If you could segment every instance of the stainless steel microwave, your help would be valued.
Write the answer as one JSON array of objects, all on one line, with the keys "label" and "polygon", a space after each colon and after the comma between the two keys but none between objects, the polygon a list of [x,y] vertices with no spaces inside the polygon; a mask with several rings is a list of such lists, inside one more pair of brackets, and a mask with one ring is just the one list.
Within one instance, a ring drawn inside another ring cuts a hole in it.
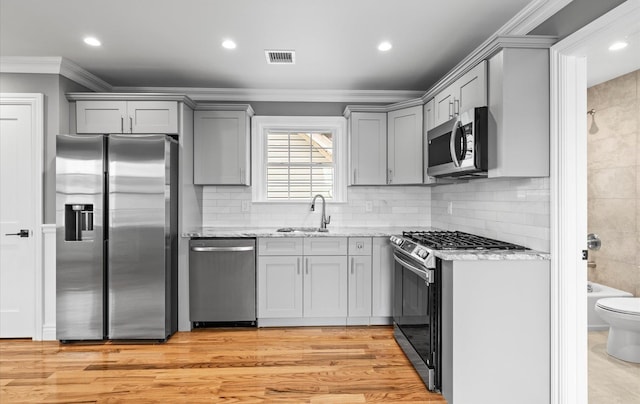
[{"label": "stainless steel microwave", "polygon": [[478,107],[467,111],[427,132],[428,149],[427,174],[434,177],[449,177],[464,178],[487,177],[488,163],[487,155],[488,149],[488,107]]}]

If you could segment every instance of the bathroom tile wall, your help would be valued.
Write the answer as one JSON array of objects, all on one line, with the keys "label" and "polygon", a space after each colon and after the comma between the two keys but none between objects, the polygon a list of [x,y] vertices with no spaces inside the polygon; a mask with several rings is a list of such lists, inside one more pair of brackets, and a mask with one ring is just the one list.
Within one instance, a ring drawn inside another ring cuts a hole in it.
[{"label": "bathroom tile wall", "polygon": [[[328,227],[355,227],[366,226],[370,227],[393,226],[407,227],[430,226],[430,202],[431,188],[418,186],[384,186],[380,187],[349,187],[347,193],[348,203],[327,203],[326,214],[331,216],[331,222]],[[292,204],[252,203],[251,188],[228,186],[206,186],[203,190],[203,227],[227,227],[231,226],[254,227],[319,226],[321,209],[317,207],[315,212],[310,212],[310,201]],[[371,202],[371,212],[367,212],[367,202]]]},{"label": "bathroom tile wall", "polygon": [[589,88],[587,94],[587,110],[595,109],[595,115],[587,117],[588,177],[588,232],[597,234],[602,240],[602,248],[598,251],[592,251],[590,258],[597,266],[588,270],[588,278],[593,281],[633,293],[636,296],[640,296],[640,98],[640,70],[639,70]]},{"label": "bathroom tile wall", "polygon": [[432,191],[432,226],[447,230],[459,230],[518,244],[537,250],[548,252],[550,247],[550,191],[548,178],[529,178],[525,179],[478,179],[463,183],[435,187]]}]

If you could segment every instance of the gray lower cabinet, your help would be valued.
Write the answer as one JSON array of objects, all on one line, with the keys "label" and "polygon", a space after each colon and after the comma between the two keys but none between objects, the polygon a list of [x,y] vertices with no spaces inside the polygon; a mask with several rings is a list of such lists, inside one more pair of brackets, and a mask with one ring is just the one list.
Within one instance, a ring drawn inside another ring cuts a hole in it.
[{"label": "gray lower cabinet", "polygon": [[348,324],[369,324],[369,319],[371,315],[372,275],[372,239],[369,237],[351,237],[349,241],[348,301]]},{"label": "gray lower cabinet", "polygon": [[[305,238],[283,237],[283,238],[258,238],[258,326],[338,325],[353,324],[389,324],[391,317],[391,269],[390,262],[373,262],[380,258],[384,260],[390,258],[384,245],[389,243],[387,238],[355,237],[313,237]],[[374,281],[374,269],[384,277]],[[372,298],[374,283],[380,296]]]},{"label": "gray lower cabinet", "polygon": [[304,256],[305,268],[303,280],[303,317],[310,318],[347,317],[347,256]]},{"label": "gray lower cabinet", "polygon": [[317,325],[340,324],[347,315],[347,239],[343,237],[319,237],[315,238],[258,238],[258,326],[293,325]]},{"label": "gray lower cabinet", "polygon": [[303,316],[302,294],[303,290],[302,275],[301,271],[302,259],[300,256],[260,256],[258,260],[258,318],[298,318]]},{"label": "gray lower cabinet", "polygon": [[370,324],[391,324],[392,320],[393,269],[394,269],[393,251],[388,237],[374,237],[372,240],[372,303]]}]

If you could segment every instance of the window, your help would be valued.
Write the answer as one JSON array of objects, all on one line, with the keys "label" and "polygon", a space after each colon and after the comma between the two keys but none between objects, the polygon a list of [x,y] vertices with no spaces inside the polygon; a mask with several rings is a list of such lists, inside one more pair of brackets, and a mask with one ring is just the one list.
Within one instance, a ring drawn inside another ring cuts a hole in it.
[{"label": "window", "polygon": [[253,185],[253,200],[260,202],[308,202],[315,194],[321,194],[329,201],[340,202],[344,201],[346,181],[344,177],[346,173],[346,155],[345,120],[341,117],[261,117],[253,117]]}]

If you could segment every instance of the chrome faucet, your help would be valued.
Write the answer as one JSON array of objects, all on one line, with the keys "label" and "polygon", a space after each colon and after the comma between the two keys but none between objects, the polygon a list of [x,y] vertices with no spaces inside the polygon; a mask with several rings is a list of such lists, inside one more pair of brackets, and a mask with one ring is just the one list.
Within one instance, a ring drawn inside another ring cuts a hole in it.
[{"label": "chrome faucet", "polygon": [[317,198],[320,197],[322,200],[322,209],[321,222],[319,230],[321,232],[327,232],[328,230],[326,226],[326,225],[330,223],[331,217],[332,216],[326,217],[325,214],[325,198],[320,194],[318,194],[314,196],[312,201],[310,210],[315,212],[315,203]]}]

